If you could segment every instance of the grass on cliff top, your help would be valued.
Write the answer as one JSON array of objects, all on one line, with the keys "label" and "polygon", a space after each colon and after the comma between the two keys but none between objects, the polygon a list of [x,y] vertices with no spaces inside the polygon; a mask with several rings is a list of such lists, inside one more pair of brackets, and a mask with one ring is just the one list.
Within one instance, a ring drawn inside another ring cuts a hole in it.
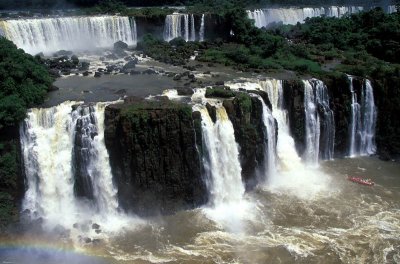
[{"label": "grass on cliff top", "polygon": [[192,109],[189,105],[168,100],[166,101],[148,101],[136,102],[132,104],[129,104],[123,107],[121,111],[121,116],[127,118],[136,123],[138,121],[145,121],[149,120],[151,116],[151,112],[155,110],[163,110],[167,112],[179,113],[182,118],[192,118]]}]

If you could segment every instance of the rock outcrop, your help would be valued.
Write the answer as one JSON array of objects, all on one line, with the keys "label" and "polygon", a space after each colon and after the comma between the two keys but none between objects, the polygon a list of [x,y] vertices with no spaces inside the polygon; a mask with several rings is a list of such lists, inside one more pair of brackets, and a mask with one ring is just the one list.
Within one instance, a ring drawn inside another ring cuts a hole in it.
[{"label": "rock outcrop", "polygon": [[240,160],[242,168],[242,177],[248,191],[251,189],[260,181],[258,172],[263,169],[263,165],[265,149],[265,141],[263,119],[262,117],[263,113],[262,102],[257,97],[253,97],[244,92],[241,92],[236,94],[233,99],[224,100],[223,104],[232,123],[235,131],[235,138],[240,147]]},{"label": "rock outcrop", "polygon": [[121,208],[139,215],[153,215],[158,213],[167,214],[178,210],[194,208],[207,202],[207,190],[201,176],[201,162],[200,155],[196,147],[196,136],[192,111],[190,106],[165,100],[157,101],[145,101],[134,98],[128,98],[124,104],[118,104],[107,106],[105,114],[105,142],[110,155],[110,161],[115,181],[118,188],[118,196]]}]

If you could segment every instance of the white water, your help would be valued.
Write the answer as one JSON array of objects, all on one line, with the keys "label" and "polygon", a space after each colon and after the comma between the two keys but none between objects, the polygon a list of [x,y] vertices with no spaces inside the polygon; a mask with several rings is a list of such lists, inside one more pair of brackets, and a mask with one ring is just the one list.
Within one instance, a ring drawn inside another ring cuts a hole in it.
[{"label": "white water", "polygon": [[324,15],[328,17],[341,17],[346,14],[351,13],[349,14],[356,13],[363,11],[363,7],[349,6],[351,7],[337,6],[333,6],[325,8],[323,7],[317,8],[274,8],[258,9],[253,11],[247,10],[248,17],[255,20],[255,25],[260,28],[269,26],[275,23],[289,24],[293,25],[299,23],[297,22],[303,23],[306,18],[318,17]]},{"label": "white water", "polygon": [[[61,225],[70,228],[74,223],[91,220],[101,221],[118,215],[117,191],[113,184],[108,154],[104,144],[104,110],[107,103],[96,103],[91,114],[86,106],[79,106],[73,111],[72,106],[78,102],[66,102],[52,108],[30,109],[28,116],[22,124],[20,129],[23,158],[26,177],[26,185],[27,189],[22,208],[30,211],[32,218],[42,217],[49,226]],[[89,147],[87,169],[93,181],[93,190],[95,206],[75,197],[74,192],[73,153],[77,122],[87,123],[82,128],[87,131],[98,131],[97,135],[92,138]]]},{"label": "white water", "polygon": [[204,106],[198,106],[202,117],[202,127],[204,144],[206,147],[207,154],[204,160],[207,177],[210,181],[209,186],[211,197],[212,206],[217,207],[226,203],[231,204],[236,203],[241,201],[245,190],[242,182],[241,173],[241,167],[239,159],[239,153],[238,146],[235,140],[233,126],[229,119],[225,110],[222,106],[218,106],[216,110],[217,119],[214,124],[207,110]]},{"label": "white water", "polygon": [[261,80],[251,80],[224,84],[235,90],[242,88],[248,90],[259,90],[267,92],[269,98],[272,105],[272,116],[276,119],[278,126],[278,134],[276,150],[276,168],[277,172],[269,175],[265,185],[267,189],[273,192],[288,194],[294,195],[303,199],[312,199],[322,194],[325,196],[336,190],[330,185],[331,178],[320,170],[310,167],[304,165],[296,150],[294,140],[290,133],[289,121],[287,112],[284,107],[283,88],[283,81],[274,79],[265,79]]},{"label": "white water", "polygon": [[265,162],[264,160],[265,167],[264,176],[262,180],[265,181],[267,180],[269,175],[275,175],[277,170],[276,167],[276,144],[277,140],[275,119],[272,114],[272,112],[267,106],[261,96],[257,95],[258,99],[262,102],[263,110],[263,119],[265,138],[267,142],[265,149]]},{"label": "white water", "polygon": [[0,23],[0,27],[8,39],[12,41],[20,48],[24,49],[26,53],[35,54],[41,52],[48,54],[62,49],[67,50],[88,50],[111,47],[116,41],[123,41],[130,45],[136,45],[137,38],[136,25],[135,20],[127,17],[113,16],[91,16],[87,17],[68,17],[50,18],[16,19],[6,20]]},{"label": "white water", "polygon": [[201,23],[199,35],[199,39],[200,41],[204,41],[205,27],[205,14],[202,14],[201,21]]},{"label": "white water", "polygon": [[348,76],[349,82],[349,86],[352,98],[351,109],[351,117],[349,147],[349,156],[351,157],[372,155],[376,152],[375,135],[375,130],[377,114],[377,110],[374,102],[373,89],[370,80],[365,80],[361,92],[361,96],[357,94],[354,89],[352,76]]},{"label": "white water", "polygon": [[[306,139],[306,147],[304,157],[308,164],[316,166],[318,165],[319,158],[326,159],[332,159],[334,152],[334,137],[335,133],[334,116],[333,112],[329,106],[329,98],[326,85],[322,81],[315,79],[304,80],[304,96]],[[323,115],[318,110],[318,109],[323,110]]]},{"label": "white water", "polygon": [[175,38],[181,37],[187,41],[196,41],[195,19],[193,14],[186,14],[175,13],[166,16],[164,30],[164,41],[170,41]]}]

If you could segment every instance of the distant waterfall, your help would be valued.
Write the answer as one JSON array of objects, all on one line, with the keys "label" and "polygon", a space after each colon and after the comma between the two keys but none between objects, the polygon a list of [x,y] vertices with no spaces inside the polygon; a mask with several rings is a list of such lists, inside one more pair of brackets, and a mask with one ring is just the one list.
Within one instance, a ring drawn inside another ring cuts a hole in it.
[{"label": "distant waterfall", "polygon": [[271,8],[252,10],[254,11],[247,10],[248,18],[255,20],[255,24],[258,28],[267,27],[275,23],[289,24],[293,25],[299,23],[297,22],[303,23],[306,18],[318,17],[324,15],[328,17],[341,17],[346,14],[357,13],[363,11],[363,7],[349,6],[351,7],[332,6],[325,8],[323,7],[317,8]]},{"label": "distant waterfall", "polygon": [[175,38],[181,37],[187,41],[196,41],[195,19],[193,14],[184,14],[174,13],[166,16],[164,30],[164,41],[170,41]]},{"label": "distant waterfall", "polygon": [[95,16],[91,17],[66,17],[52,18],[14,19],[6,20],[0,23],[0,28],[8,39],[12,41],[20,48],[24,49],[27,53],[36,54],[40,52],[49,53],[57,51],[62,49],[67,50],[87,50],[110,47],[117,41],[123,41],[130,45],[136,45],[137,39],[136,24],[134,18],[115,16]]},{"label": "distant waterfall", "polygon": [[202,14],[201,21],[201,23],[199,35],[199,41],[204,41],[205,33],[205,14]]},{"label": "distant waterfall", "polygon": [[204,159],[204,164],[212,202],[214,207],[217,207],[226,204],[233,204],[241,201],[245,191],[241,176],[241,167],[239,159],[239,153],[238,146],[235,140],[233,126],[223,106],[217,106],[216,111],[217,120],[214,124],[207,110],[204,106],[196,106],[201,113],[202,121],[203,141],[206,148],[206,153]]},{"label": "distant waterfall", "polygon": [[350,139],[349,142],[349,155],[350,157],[370,155],[376,153],[375,134],[375,130],[377,114],[377,110],[374,101],[373,88],[369,80],[365,80],[361,90],[361,96],[357,96],[357,92],[354,90],[353,81],[353,77],[348,76],[350,85],[349,86],[352,98],[351,109]]},{"label": "distant waterfall", "polygon": [[304,155],[306,161],[310,164],[317,165],[320,155],[322,159],[332,159],[334,150],[334,134],[335,132],[334,117],[333,111],[329,108],[329,97],[327,92],[327,88],[322,81],[315,79],[303,81],[304,85],[304,99],[305,117],[306,147]]},{"label": "distant waterfall", "polygon": [[[76,222],[96,214],[104,217],[117,214],[118,203],[116,196],[117,191],[113,185],[107,150],[104,144],[104,115],[105,103],[99,103],[93,106],[79,105],[75,102],[66,102],[56,107],[40,109],[31,109],[20,128],[22,151],[26,177],[26,185],[27,189],[23,203],[23,210],[29,209],[32,218],[43,217],[49,224],[61,224],[70,226]],[[89,203],[75,196],[74,191],[78,176],[83,178],[80,183],[84,185],[81,193],[88,192],[85,196],[91,199]],[[79,171],[79,176],[73,173],[76,166]],[[76,163],[76,159],[81,159],[80,164]]]}]

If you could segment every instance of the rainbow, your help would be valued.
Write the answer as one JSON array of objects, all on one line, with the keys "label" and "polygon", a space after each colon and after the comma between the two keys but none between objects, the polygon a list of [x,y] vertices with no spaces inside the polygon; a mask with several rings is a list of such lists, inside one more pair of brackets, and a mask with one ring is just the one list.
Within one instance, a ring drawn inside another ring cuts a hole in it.
[{"label": "rainbow", "polygon": [[0,238],[0,264],[11,264],[16,263],[21,264],[25,263],[36,264],[51,264],[55,263],[64,264],[78,263],[91,264],[105,264],[109,263],[104,257],[100,257],[96,251],[89,248],[78,248],[70,243],[61,243],[60,240],[47,240],[24,236],[22,237]]}]

